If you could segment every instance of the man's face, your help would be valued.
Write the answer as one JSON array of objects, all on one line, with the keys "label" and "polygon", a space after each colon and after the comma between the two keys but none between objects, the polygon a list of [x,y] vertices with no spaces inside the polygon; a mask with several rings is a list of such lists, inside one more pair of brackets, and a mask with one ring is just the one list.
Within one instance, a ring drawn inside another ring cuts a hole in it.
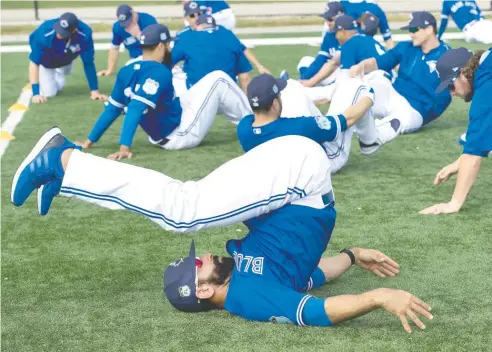
[{"label": "man's face", "polygon": [[429,26],[425,28],[417,28],[419,27],[411,28],[409,29],[411,40],[412,38],[413,46],[418,47],[422,46],[433,34],[434,36],[434,31],[432,26]]},{"label": "man's face", "polygon": [[191,29],[195,30],[196,28],[196,24],[197,20],[200,15],[200,13],[196,13],[185,17],[186,21],[188,22]]},{"label": "man's face", "polygon": [[335,22],[334,18],[329,18],[331,19],[326,19],[325,22],[327,25],[330,31],[333,31],[335,23]]},{"label": "man's face", "polygon": [[461,73],[454,82],[450,83],[448,87],[452,96],[455,97],[455,96],[462,99],[466,102],[470,102],[472,100],[473,94],[473,90],[469,82],[463,74]]},{"label": "man's face", "polygon": [[342,30],[338,30],[335,35],[337,40],[341,46],[342,45],[347,41],[347,34],[345,30],[341,29]]},{"label": "man's face", "polygon": [[206,253],[196,260],[197,266],[197,273],[198,281],[199,285],[204,284],[211,284],[220,285],[224,284],[231,274],[235,264],[233,258],[229,257],[214,256],[210,253]]}]

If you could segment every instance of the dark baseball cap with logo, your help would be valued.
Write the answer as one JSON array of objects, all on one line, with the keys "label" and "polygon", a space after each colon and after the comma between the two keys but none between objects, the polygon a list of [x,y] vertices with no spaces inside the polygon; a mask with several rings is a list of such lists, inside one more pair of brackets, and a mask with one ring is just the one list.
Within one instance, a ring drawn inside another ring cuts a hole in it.
[{"label": "dark baseball cap with logo", "polygon": [[320,16],[327,20],[331,20],[336,17],[344,13],[344,9],[341,3],[342,2],[334,1],[336,2],[331,2],[327,3],[327,4],[324,11]]},{"label": "dark baseball cap with logo", "polygon": [[63,37],[70,37],[75,29],[77,28],[78,23],[78,19],[75,14],[68,12],[61,15],[57,22],[55,22],[54,27],[55,32]]},{"label": "dark baseball cap with logo", "polygon": [[334,29],[335,31],[344,30],[356,30],[359,28],[357,23],[355,19],[353,17],[346,15],[341,15],[335,19],[335,24]]},{"label": "dark baseball cap with logo", "polygon": [[287,81],[279,78],[275,78],[269,74],[260,74],[252,79],[247,88],[247,95],[249,103],[252,108],[268,108],[272,103],[279,95],[282,90],[287,86]]},{"label": "dark baseball cap with logo", "polygon": [[434,16],[429,12],[425,11],[416,11],[418,12],[413,12],[410,16],[409,22],[407,26],[401,27],[402,30],[407,30],[411,28],[425,28],[432,25],[436,25],[436,20]]},{"label": "dark baseball cap with logo", "polygon": [[133,15],[133,11],[132,7],[126,4],[121,4],[117,9],[117,16],[119,23],[121,27],[127,27],[132,21]]},{"label": "dark baseball cap with logo", "polygon": [[186,258],[181,258],[172,263],[165,269],[163,277],[163,287],[165,295],[173,307],[184,312],[199,312],[203,310],[201,303],[196,295],[196,291],[198,283],[197,272],[197,267],[194,241],[192,240],[189,254]]},{"label": "dark baseball cap with logo", "polygon": [[196,25],[200,25],[205,24],[212,26],[216,26],[216,21],[212,15],[207,14],[203,14],[199,16],[197,20]]},{"label": "dark baseball cap with logo", "polygon": [[184,4],[184,16],[188,17],[192,15],[201,14],[201,10],[200,7],[197,3],[193,1],[189,1]]},{"label": "dark baseball cap with logo", "polygon": [[436,68],[441,81],[440,85],[436,88],[436,93],[440,93],[446,89],[459,75],[464,66],[465,66],[473,55],[473,53],[467,49],[463,47],[459,48],[446,51],[439,59],[436,65]]},{"label": "dark baseball cap with logo", "polygon": [[160,24],[153,24],[146,27],[142,32],[140,39],[140,46],[152,46],[156,45],[160,43],[166,43],[171,41],[171,38],[169,30],[167,26]]},{"label": "dark baseball cap with logo", "polygon": [[377,17],[371,13],[366,13],[362,20],[360,24],[361,28],[361,29],[366,35],[373,36],[377,33],[378,28],[379,24],[380,21],[379,21],[378,17]]}]

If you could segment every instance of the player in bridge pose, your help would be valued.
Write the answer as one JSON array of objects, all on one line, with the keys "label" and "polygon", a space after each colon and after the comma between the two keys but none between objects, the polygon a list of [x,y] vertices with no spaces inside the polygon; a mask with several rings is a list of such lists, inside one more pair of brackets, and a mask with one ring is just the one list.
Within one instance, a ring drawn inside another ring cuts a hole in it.
[{"label": "player in bridge pose", "polygon": [[442,7],[441,22],[439,30],[439,37],[440,39],[446,30],[448,22],[448,17],[451,16],[459,29],[463,31],[466,42],[479,42],[487,44],[492,44],[492,21],[488,20],[484,18],[476,1],[470,0],[466,1],[448,0],[444,0]]},{"label": "player in bridge pose", "polygon": [[131,148],[134,136],[139,125],[149,136],[149,141],[165,149],[180,149],[196,147],[204,138],[218,112],[225,114],[231,122],[236,124],[251,111],[245,95],[228,75],[220,71],[211,72],[194,85],[187,93],[180,98],[176,97],[172,83],[172,74],[168,67],[161,63],[169,64],[171,58],[169,44],[171,38],[167,26],[155,24],[145,28],[141,37],[141,44],[143,48],[143,60],[124,67],[119,72],[107,106],[96,122],[87,140],[81,144],[84,148],[88,148],[98,141],[104,133],[120,115],[125,107],[128,108],[124,119],[120,142],[120,150],[108,157],[112,160],[133,157]]},{"label": "player in bridge pose", "polygon": [[104,100],[108,98],[99,92],[94,56],[94,46],[91,28],[79,19],[72,13],[64,13],[58,18],[45,21],[29,36],[29,43],[31,50],[29,57],[29,79],[33,95],[32,99],[33,103],[44,103],[48,98],[56,96],[65,86],[65,76],[71,74],[73,67],[73,61],[80,56],[82,60],[90,91],[90,99],[95,100]]},{"label": "player in bridge pose", "polygon": [[141,34],[143,29],[152,24],[156,24],[157,20],[151,15],[147,13],[134,11],[132,7],[122,3],[117,9],[117,15],[118,21],[113,24],[112,31],[112,35],[111,48],[109,49],[108,64],[106,69],[98,72],[98,76],[107,76],[111,75],[115,72],[119,54],[119,48],[122,42],[128,51],[131,60],[141,58],[142,52],[140,41]]},{"label": "player in bridge pose", "polygon": [[437,69],[442,82],[438,88],[438,91],[450,89],[452,95],[471,103],[469,114],[469,122],[462,155],[453,163],[440,170],[433,181],[435,185],[443,183],[450,177],[457,174],[456,184],[451,202],[436,204],[421,211],[421,214],[431,214],[454,213],[459,212],[466,199],[468,194],[477,178],[483,158],[488,156],[492,149],[492,104],[491,100],[492,84],[492,48],[486,51],[480,50],[473,54],[465,48],[449,50],[440,58],[437,64]]},{"label": "player in bridge pose", "polygon": [[[436,69],[436,61],[450,48],[438,40],[436,32],[436,20],[431,13],[423,11],[413,13],[407,26],[401,28],[409,31],[412,40],[398,43],[395,47],[383,55],[365,60],[350,68],[351,77],[371,73],[364,78],[368,84],[374,88],[377,98],[373,110],[374,114],[383,118],[376,122],[380,138],[386,142],[393,140],[401,133],[410,133],[418,130],[423,126],[438,118],[450,104],[451,97],[448,91],[437,93],[435,91],[440,82]],[[400,64],[398,76],[393,84],[376,70],[389,70]]]}]

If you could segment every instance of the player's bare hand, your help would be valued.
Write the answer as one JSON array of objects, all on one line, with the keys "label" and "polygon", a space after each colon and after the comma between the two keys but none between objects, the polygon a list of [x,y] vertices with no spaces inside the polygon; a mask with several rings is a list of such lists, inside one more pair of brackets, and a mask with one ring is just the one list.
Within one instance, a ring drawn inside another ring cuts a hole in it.
[{"label": "player's bare hand", "polygon": [[437,174],[434,180],[434,185],[438,185],[448,180],[448,179],[459,171],[459,158],[457,161],[442,168]]},{"label": "player's bare hand", "polygon": [[370,249],[359,248],[355,248],[350,250],[355,254],[355,264],[363,269],[371,271],[380,277],[392,277],[398,274],[400,267],[398,263],[378,250]]},{"label": "player's bare hand", "polygon": [[265,67],[261,65],[260,64],[257,68],[258,72],[261,74],[270,74],[271,76],[271,72]]},{"label": "player's bare hand", "polygon": [[434,318],[430,312],[432,308],[417,297],[403,290],[385,289],[376,290],[378,298],[376,298],[379,302],[381,307],[399,318],[404,329],[408,333],[412,332],[408,319],[411,321],[421,329],[425,329],[425,325],[421,320],[418,315],[420,315],[430,320]]},{"label": "player's bare hand", "polygon": [[133,153],[132,153],[130,148],[125,146],[121,146],[120,151],[117,152],[109,155],[108,158],[108,159],[113,160],[119,160],[127,158],[131,158],[133,157]]},{"label": "player's bare hand", "polygon": [[74,144],[75,144],[82,147],[84,149],[88,149],[92,147],[93,143],[93,142],[89,140],[84,140],[86,141],[75,141]]},{"label": "player's bare hand", "polygon": [[93,90],[95,91],[91,91],[91,96],[89,97],[93,100],[100,100],[107,101],[108,99],[108,97],[106,95],[102,94],[97,90]]},{"label": "player's bare hand", "polygon": [[32,102],[38,104],[44,103],[47,102],[48,99],[45,97],[40,95],[36,95],[32,97]]},{"label": "player's bare hand", "polygon": [[97,76],[101,77],[102,76],[109,76],[113,74],[113,71],[108,70],[110,69],[104,69],[106,70],[102,70],[97,73]]},{"label": "player's bare hand", "polygon": [[451,201],[447,203],[442,203],[436,204],[430,207],[426,208],[419,212],[420,214],[427,215],[432,214],[432,215],[456,213],[460,211],[461,207],[461,205],[456,202],[452,201]]}]

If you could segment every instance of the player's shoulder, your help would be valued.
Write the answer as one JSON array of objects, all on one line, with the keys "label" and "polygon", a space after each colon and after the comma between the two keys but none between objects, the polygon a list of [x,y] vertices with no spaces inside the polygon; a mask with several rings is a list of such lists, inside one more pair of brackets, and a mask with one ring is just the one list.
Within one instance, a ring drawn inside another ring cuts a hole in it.
[{"label": "player's shoulder", "polygon": [[79,20],[78,22],[77,29],[77,34],[86,40],[89,40],[92,36],[93,31],[91,27],[83,21]]},{"label": "player's shoulder", "polygon": [[32,34],[35,34],[40,36],[41,37],[53,36],[56,34],[54,29],[54,25],[58,20],[58,18],[53,18],[55,19],[50,19],[45,21],[41,24],[34,30]]},{"label": "player's shoulder", "polygon": [[176,37],[178,40],[182,40],[182,38],[184,38],[194,32],[191,28],[190,26],[186,26],[178,32],[176,33]]},{"label": "player's shoulder", "polygon": [[139,18],[140,19],[145,23],[148,25],[157,23],[157,22],[156,18],[152,15],[148,13],[144,12],[138,12]]}]

